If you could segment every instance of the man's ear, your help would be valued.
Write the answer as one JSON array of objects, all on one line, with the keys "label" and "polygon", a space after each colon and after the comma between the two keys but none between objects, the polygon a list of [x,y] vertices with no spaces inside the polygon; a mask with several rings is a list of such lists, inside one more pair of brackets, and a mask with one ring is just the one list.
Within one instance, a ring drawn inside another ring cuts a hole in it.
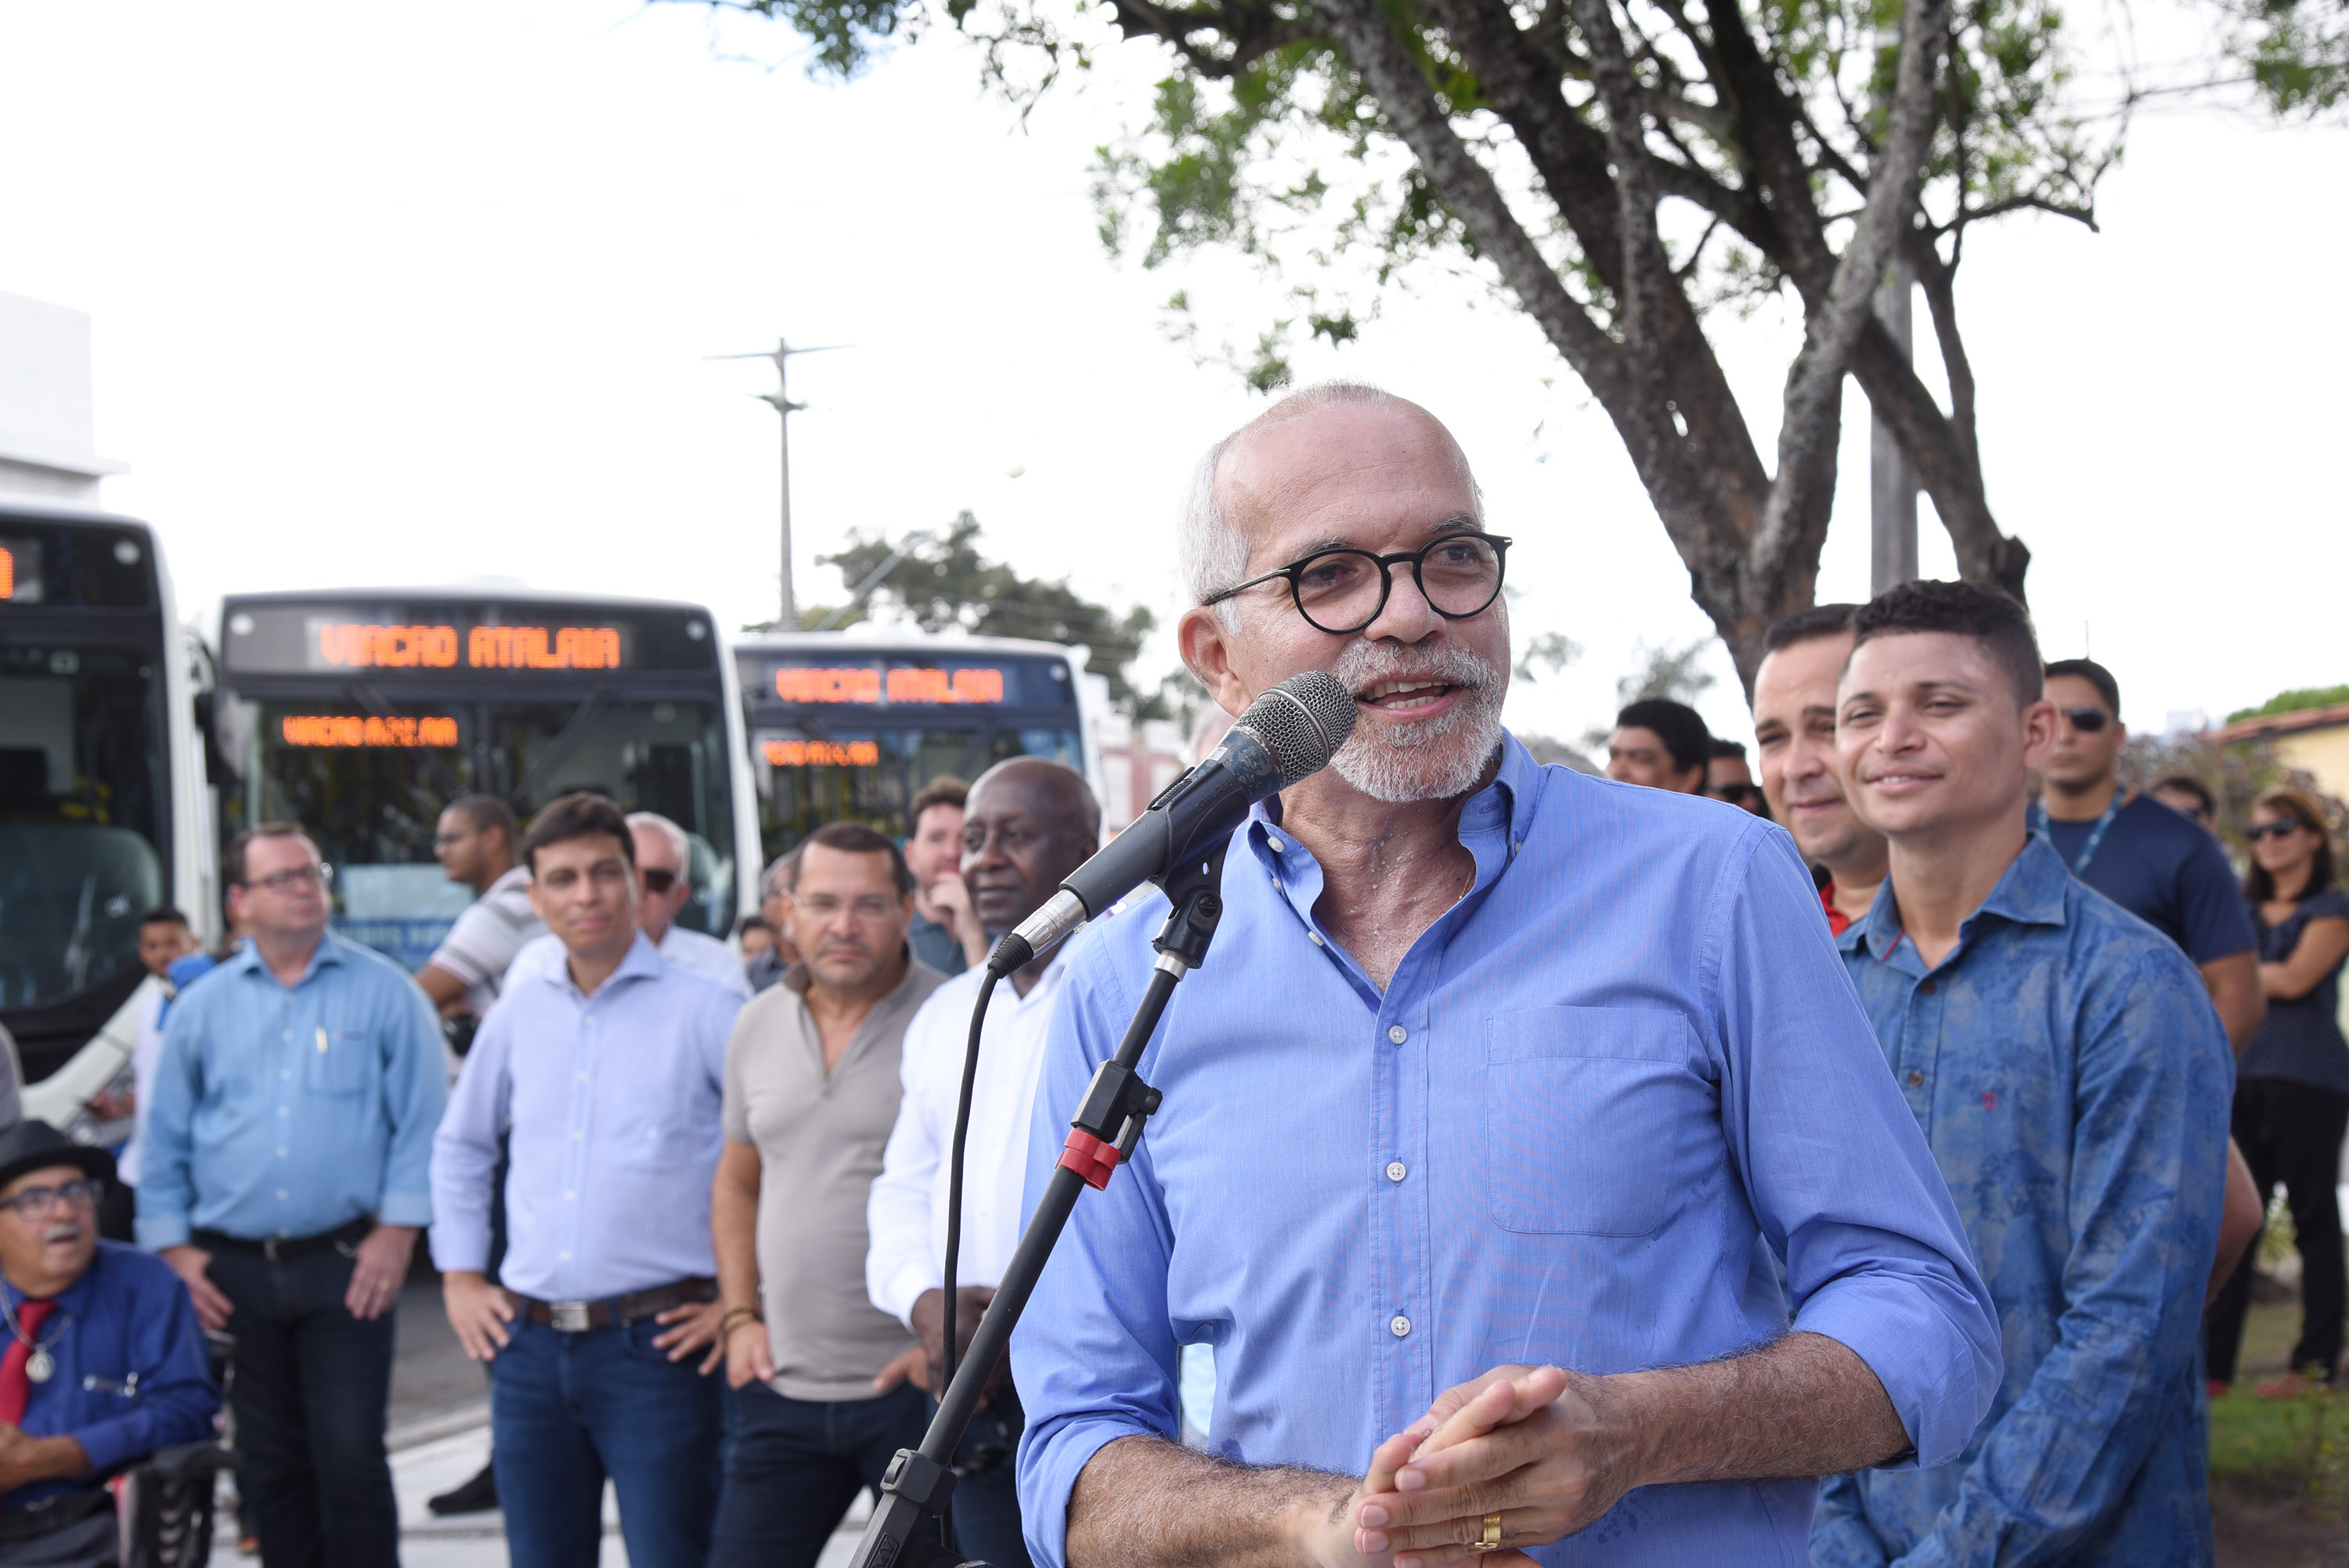
[{"label": "man's ear", "polygon": [[2023,765],[2027,770],[2035,771],[2043,769],[2058,743],[2061,723],[2058,708],[2051,700],[2043,697],[2024,707],[2021,717],[2023,745]]},{"label": "man's ear", "polygon": [[1178,648],[1185,665],[1224,712],[1236,716],[1245,712],[1253,696],[1232,669],[1230,640],[1232,636],[1217,609],[1196,605],[1184,613],[1177,624]]}]

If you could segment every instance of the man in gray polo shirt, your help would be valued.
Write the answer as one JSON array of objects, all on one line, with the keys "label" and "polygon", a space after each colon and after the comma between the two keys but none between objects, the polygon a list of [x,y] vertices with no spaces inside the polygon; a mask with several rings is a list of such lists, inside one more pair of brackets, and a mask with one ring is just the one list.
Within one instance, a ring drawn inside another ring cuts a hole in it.
[{"label": "man in gray polo shirt", "polygon": [[730,1044],[724,1086],[725,1143],[713,1188],[711,1214],[734,1428],[709,1559],[710,1568],[811,1568],[860,1488],[877,1483],[897,1449],[916,1445],[926,1421],[919,1349],[899,1322],[872,1305],[865,1292],[866,1202],[899,1108],[901,1045],[907,1023],[945,977],[913,959],[905,940],[915,882],[894,842],[861,824],[830,823],[801,846],[784,922],[802,961],[741,1010]]}]

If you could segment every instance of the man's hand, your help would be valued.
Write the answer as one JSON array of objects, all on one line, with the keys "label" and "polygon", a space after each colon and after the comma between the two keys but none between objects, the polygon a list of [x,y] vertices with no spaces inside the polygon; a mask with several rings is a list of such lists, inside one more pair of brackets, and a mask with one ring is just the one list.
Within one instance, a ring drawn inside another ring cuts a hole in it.
[{"label": "man's hand", "polygon": [[1474,1555],[1487,1514],[1501,1514],[1501,1540],[1513,1549],[1548,1543],[1589,1525],[1640,1480],[1645,1449],[1640,1434],[1622,1420],[1599,1378],[1577,1376],[1554,1367],[1509,1367],[1449,1391],[1413,1431],[1391,1439],[1375,1453],[1354,1513],[1358,1553],[1394,1553],[1395,1568],[1435,1568]]},{"label": "man's hand", "polygon": [[[935,1287],[921,1294],[911,1313],[912,1323],[927,1364],[928,1377],[922,1386],[943,1395],[944,1335],[944,1290]],[[957,1368],[966,1357],[982,1315],[996,1293],[991,1286],[959,1286],[957,1295]],[[983,1409],[1009,1380],[1008,1353],[991,1372],[978,1407]]]},{"label": "man's hand", "polygon": [[160,1255],[172,1267],[187,1286],[202,1325],[211,1330],[224,1330],[235,1308],[227,1296],[208,1278],[208,1266],[212,1253],[193,1245],[185,1243],[163,1249]]},{"label": "man's hand", "polygon": [[657,1315],[656,1323],[669,1326],[653,1340],[654,1347],[667,1350],[669,1361],[681,1361],[696,1351],[709,1347],[698,1369],[701,1376],[709,1376],[726,1358],[726,1347],[718,1343],[719,1324],[725,1310],[721,1302],[714,1298],[709,1302],[683,1304]]},{"label": "man's hand", "polygon": [[88,1473],[91,1468],[87,1454],[70,1435],[34,1439],[14,1425],[0,1422],[0,1493],[39,1481]]},{"label": "man's hand", "polygon": [[930,904],[947,917],[944,923],[963,952],[967,963],[974,967],[984,961],[988,951],[985,933],[973,909],[967,885],[957,874],[943,880],[926,892]]},{"label": "man's hand", "polygon": [[771,1343],[764,1321],[745,1316],[733,1325],[721,1347],[725,1357],[727,1380],[730,1388],[740,1389],[751,1381],[768,1382],[774,1377]]},{"label": "man's hand", "polygon": [[371,1320],[392,1309],[408,1272],[418,1231],[413,1226],[378,1224],[360,1242],[354,1254],[354,1267],[344,1304],[354,1317],[362,1321]]},{"label": "man's hand", "polygon": [[875,1392],[885,1392],[908,1380],[926,1392],[933,1388],[926,1350],[918,1343],[909,1346],[889,1361],[874,1379],[873,1386]]},{"label": "man's hand", "polygon": [[445,1308],[450,1321],[469,1358],[487,1363],[512,1342],[508,1325],[514,1320],[515,1309],[502,1290],[490,1284],[481,1272],[451,1271],[442,1275]]}]

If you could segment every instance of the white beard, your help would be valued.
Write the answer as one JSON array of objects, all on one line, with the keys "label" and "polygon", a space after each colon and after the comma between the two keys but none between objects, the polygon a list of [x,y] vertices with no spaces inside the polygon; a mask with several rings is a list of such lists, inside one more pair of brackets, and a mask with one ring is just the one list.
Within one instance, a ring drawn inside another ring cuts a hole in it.
[{"label": "white beard", "polygon": [[1350,786],[1377,800],[1397,804],[1459,796],[1475,787],[1501,739],[1501,712],[1506,682],[1493,665],[1463,647],[1452,646],[1427,652],[1410,652],[1387,643],[1356,642],[1346,649],[1330,673],[1351,691],[1383,679],[1433,676],[1458,686],[1463,700],[1448,712],[1427,720],[1399,726],[1359,724],[1330,764]]}]

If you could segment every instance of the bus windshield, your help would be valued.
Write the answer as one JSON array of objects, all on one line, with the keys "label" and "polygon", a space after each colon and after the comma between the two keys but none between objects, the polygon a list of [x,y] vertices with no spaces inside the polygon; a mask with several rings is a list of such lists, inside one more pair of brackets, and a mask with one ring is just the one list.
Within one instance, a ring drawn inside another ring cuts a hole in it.
[{"label": "bus windshield", "polygon": [[737,657],[749,717],[751,771],[759,788],[762,849],[771,860],[827,822],[853,819],[900,838],[908,830],[905,809],[924,784],[947,774],[969,781],[999,761],[1023,755],[1045,756],[1083,774],[1087,760],[1075,672],[1066,653],[1032,644],[991,648],[946,642],[895,645],[804,634],[738,645]]},{"label": "bus windshield", "polygon": [[582,606],[556,607],[585,627],[523,624],[496,607],[470,603],[278,608],[232,601],[225,620],[223,684],[235,693],[232,723],[243,779],[223,801],[228,831],[274,819],[302,823],[335,868],[335,929],[414,969],[423,965],[475,892],[449,880],[432,855],[438,815],[452,798],[477,792],[503,797],[523,818],[560,795],[583,789],[606,794],[626,811],[653,810],[679,824],[692,844],[694,897],[678,914],[679,925],[723,935],[733,919],[738,877],[726,705],[705,617],[696,616],[697,637],[642,609],[622,623]]},{"label": "bus windshield", "polygon": [[29,505],[0,511],[0,1006],[36,1079],[115,1010],[136,983],[138,922],[171,895],[173,798],[166,727],[166,649],[174,645],[150,533],[131,520],[60,515]]},{"label": "bus windshield", "polygon": [[59,1001],[136,963],[139,918],[164,898],[160,678],[154,656],[133,648],[11,645],[0,647],[0,1007],[14,1008]]}]

